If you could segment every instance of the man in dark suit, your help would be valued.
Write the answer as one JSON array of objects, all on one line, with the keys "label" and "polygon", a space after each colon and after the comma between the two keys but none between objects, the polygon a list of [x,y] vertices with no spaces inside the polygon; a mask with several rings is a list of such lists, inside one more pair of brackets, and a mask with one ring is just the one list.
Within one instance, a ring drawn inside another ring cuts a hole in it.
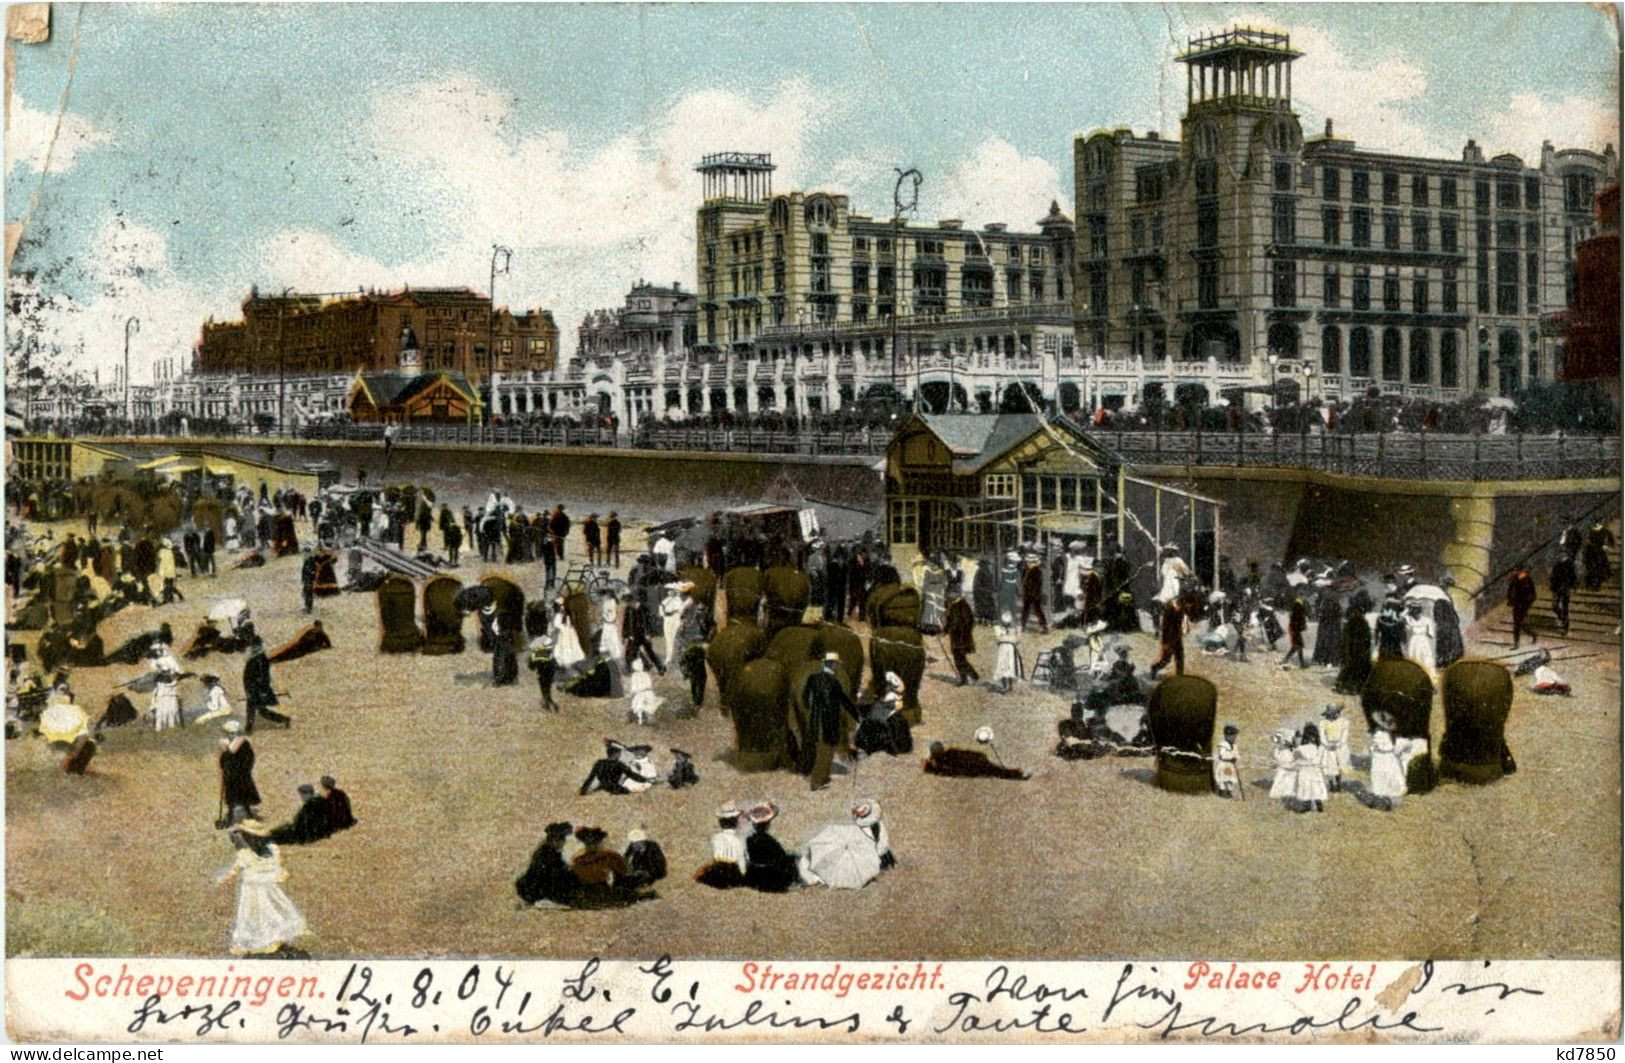
[{"label": "man in dark suit", "polygon": [[622,525],[618,515],[615,511],[611,511],[604,526],[605,542],[603,557],[603,561],[612,566],[619,567],[621,560],[620,550]]},{"label": "man in dark suit", "polygon": [[802,739],[816,744],[809,778],[810,788],[816,791],[828,786],[834,753],[841,736],[843,711],[857,717],[856,709],[850,697],[842,687],[836,674],[840,661],[838,653],[830,652],[825,654],[823,668],[807,679],[803,694],[809,713],[809,733]]},{"label": "man in dark suit", "polygon": [[243,732],[251,734],[257,717],[262,716],[268,721],[281,724],[285,728],[291,727],[291,721],[289,717],[273,709],[279,702],[272,685],[270,667],[263,641],[256,637],[251,644],[249,656],[244,666],[243,679],[246,707],[246,724]]}]

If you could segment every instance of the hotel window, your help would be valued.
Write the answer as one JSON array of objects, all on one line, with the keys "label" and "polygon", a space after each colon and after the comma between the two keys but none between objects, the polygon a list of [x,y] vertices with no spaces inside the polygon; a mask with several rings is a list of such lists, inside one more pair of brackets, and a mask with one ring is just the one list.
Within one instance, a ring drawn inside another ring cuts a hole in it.
[{"label": "hotel window", "polygon": [[867,237],[854,237],[853,242],[853,253],[856,255],[867,255],[869,252],[869,241]]},{"label": "hotel window", "polygon": [[1219,304],[1219,289],[1218,260],[1211,258],[1198,260],[1197,285],[1198,307],[1204,309],[1215,309]]},{"label": "hotel window", "polygon": [[851,268],[852,280],[852,287],[854,294],[867,294],[869,286],[869,266],[865,264],[858,264],[854,263]]},{"label": "hotel window", "polygon": [[1439,179],[1439,206],[1454,209],[1457,205],[1457,182],[1455,177],[1444,176]]},{"label": "hotel window", "polygon": [[1385,329],[1382,336],[1381,365],[1381,376],[1385,381],[1396,382],[1402,379],[1402,342],[1399,329],[1391,327]]},{"label": "hotel window", "polygon": [[1458,352],[1457,348],[1458,338],[1454,331],[1443,331],[1440,336],[1439,361],[1440,387],[1453,388],[1458,386]]},{"label": "hotel window", "polygon": [[1352,173],[1351,188],[1351,199],[1358,202],[1365,202],[1370,200],[1370,173],[1363,171],[1356,171]]},{"label": "hotel window", "polygon": [[1143,249],[1145,242],[1145,219],[1141,217],[1133,217],[1130,222],[1131,234],[1131,247],[1137,251]]},{"label": "hotel window", "polygon": [[1355,310],[1369,310],[1371,298],[1371,283],[1368,271],[1363,268],[1357,268],[1352,283],[1352,305]]},{"label": "hotel window", "polygon": [[1006,276],[1007,298],[1010,303],[1020,303],[1022,299],[1021,285],[1022,275],[1020,269],[1009,269]]},{"label": "hotel window", "polygon": [[1414,313],[1426,313],[1429,308],[1429,280],[1424,274],[1413,277],[1412,286],[1412,308]]},{"label": "hotel window", "polygon": [[1439,220],[1440,242],[1441,251],[1447,253],[1458,253],[1458,219],[1452,215],[1442,215]]},{"label": "hotel window", "polygon": [[1487,314],[1490,310],[1490,262],[1489,251],[1482,244],[1476,256],[1476,304],[1478,312]]},{"label": "hotel window", "polygon": [[1016,497],[1016,488],[1017,478],[1015,474],[1003,473],[994,473],[984,476],[984,497],[991,499],[1012,499]]},{"label": "hotel window", "polygon": [[1349,372],[1351,376],[1365,378],[1371,377],[1371,338],[1370,329],[1363,327],[1356,327],[1350,332]]},{"label": "hotel window", "polygon": [[1092,316],[1103,317],[1108,314],[1107,302],[1108,284],[1107,272],[1105,267],[1092,267],[1088,272],[1088,278],[1090,297],[1090,308]]},{"label": "hotel window", "polygon": [[1573,214],[1589,214],[1592,210],[1595,197],[1595,179],[1592,174],[1584,172],[1572,172],[1564,175],[1564,205],[1567,212]]},{"label": "hotel window", "polygon": [[1459,290],[1456,271],[1454,267],[1448,267],[1444,270],[1441,286],[1441,311],[1445,313],[1458,313]]},{"label": "hotel window", "polygon": [[1520,209],[1519,182],[1515,179],[1502,179],[1497,182],[1497,206],[1501,209]]},{"label": "hotel window", "polygon": [[1029,288],[1032,300],[1036,302],[1044,300],[1046,292],[1045,273],[1035,270],[1030,273],[1029,280]]},{"label": "hotel window", "polygon": [[1383,277],[1382,294],[1383,310],[1392,312],[1400,310],[1400,280],[1397,273],[1391,272]]},{"label": "hotel window", "polygon": [[1195,188],[1198,196],[1207,196],[1216,195],[1218,190],[1218,169],[1217,160],[1212,158],[1205,158],[1196,160],[1195,169]]},{"label": "hotel window", "polygon": [[1431,368],[1431,357],[1429,333],[1424,329],[1412,330],[1410,338],[1409,382],[1413,384],[1426,384],[1430,382]]},{"label": "hotel window", "polygon": [[1277,307],[1292,307],[1296,305],[1296,289],[1295,284],[1296,274],[1295,263],[1289,259],[1275,261],[1272,265],[1272,289],[1273,305]]},{"label": "hotel window", "polygon": [[1197,232],[1196,247],[1201,248],[1209,248],[1217,246],[1218,240],[1218,208],[1216,203],[1203,203],[1197,207]]},{"label": "hotel window", "polygon": [[1526,209],[1537,209],[1540,204],[1540,178],[1536,176],[1527,176],[1524,180],[1524,197]]},{"label": "hotel window", "polygon": [[1496,277],[1497,285],[1496,300],[1497,314],[1518,314],[1519,293],[1518,256],[1517,251],[1497,251]]},{"label": "hotel window", "polygon": [[1526,247],[1533,249],[1540,247],[1541,243],[1539,222],[1535,220],[1528,220],[1524,226],[1524,236]]},{"label": "hotel window", "polygon": [[1492,225],[1488,218],[1479,218],[1476,224],[1477,243],[1481,249],[1487,248],[1492,241]]},{"label": "hotel window", "polygon": [[1323,231],[1322,240],[1325,245],[1332,246],[1339,244],[1341,240],[1341,208],[1334,206],[1323,207]]},{"label": "hotel window", "polygon": [[1426,206],[1429,202],[1429,188],[1428,179],[1425,174],[1414,174],[1411,181],[1413,206]]},{"label": "hotel window", "polygon": [[1334,167],[1328,166],[1323,166],[1321,172],[1322,198],[1329,200],[1336,200],[1341,198],[1340,183],[1340,171]]},{"label": "hotel window", "polygon": [[1365,248],[1370,246],[1371,236],[1371,214],[1369,208],[1353,208],[1350,213],[1351,227],[1351,241],[1353,246],[1359,248]]},{"label": "hotel window", "polygon": [[1520,241],[1520,227],[1518,221],[1513,218],[1502,218],[1497,221],[1496,228],[1496,242],[1499,248],[1518,248]]},{"label": "hotel window", "polygon": [[1163,214],[1159,212],[1153,214],[1151,218],[1151,244],[1154,249],[1162,247],[1164,240],[1164,221]]},{"label": "hotel window", "polygon": [[1323,301],[1326,308],[1337,309],[1340,305],[1341,298],[1340,275],[1336,267],[1328,266],[1325,271],[1323,279]]},{"label": "hotel window", "polygon": [[1398,173],[1384,172],[1382,176],[1382,195],[1384,204],[1397,204],[1399,200],[1400,179]]},{"label": "hotel window", "polygon": [[1274,242],[1279,245],[1290,245],[1295,243],[1295,198],[1278,196],[1273,199],[1273,220],[1272,229]]},{"label": "hotel window", "polygon": [[1289,192],[1293,190],[1293,167],[1291,161],[1276,161],[1273,165],[1273,187],[1276,192]]},{"label": "hotel window", "polygon": [[1105,257],[1108,253],[1107,230],[1107,220],[1104,214],[1093,214],[1088,217],[1088,257],[1098,258]]},{"label": "hotel window", "polygon": [[1526,254],[1525,271],[1526,295],[1526,305],[1532,313],[1536,311],[1540,305],[1539,280],[1539,254],[1532,251]]},{"label": "hotel window", "polygon": [[1384,248],[1390,250],[1400,250],[1400,216],[1398,211],[1383,211],[1383,236]]},{"label": "hotel window", "polygon": [[1489,212],[1491,203],[1490,182],[1486,178],[1479,178],[1474,181],[1474,207],[1476,213],[1485,214]]},{"label": "hotel window", "polygon": [[1430,239],[1429,235],[1430,219],[1427,214],[1412,214],[1412,250],[1420,252],[1425,252],[1429,250]]}]

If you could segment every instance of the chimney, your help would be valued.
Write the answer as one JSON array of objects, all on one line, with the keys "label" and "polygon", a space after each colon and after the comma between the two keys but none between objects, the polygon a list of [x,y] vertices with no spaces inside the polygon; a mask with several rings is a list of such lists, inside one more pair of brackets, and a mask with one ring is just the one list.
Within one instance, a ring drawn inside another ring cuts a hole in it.
[{"label": "chimney", "polygon": [[1155,130],[1151,130],[1146,133],[1145,139],[1149,141],[1160,141],[1160,133]]},{"label": "chimney", "polygon": [[1325,122],[1325,137],[1328,139],[1332,139],[1334,135],[1333,125],[1333,121],[1331,118],[1327,118]]},{"label": "chimney", "polygon": [[938,228],[945,230],[959,230],[962,226],[962,219],[954,218],[947,218],[938,221]]}]

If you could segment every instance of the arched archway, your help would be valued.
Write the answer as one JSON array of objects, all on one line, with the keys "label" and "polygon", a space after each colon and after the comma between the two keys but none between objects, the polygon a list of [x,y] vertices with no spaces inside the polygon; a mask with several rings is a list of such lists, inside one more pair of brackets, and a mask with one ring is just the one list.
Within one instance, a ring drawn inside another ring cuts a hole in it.
[{"label": "arched archway", "polygon": [[1204,361],[1212,357],[1221,362],[1235,362],[1240,360],[1240,346],[1239,335],[1234,325],[1227,322],[1204,322],[1196,325],[1185,335],[1184,354],[1187,360]]},{"label": "arched archway", "polygon": [[1421,328],[1411,332],[1408,382],[1415,384],[1427,384],[1431,382],[1431,345],[1429,333]]},{"label": "arched archway", "polygon": [[[967,408],[969,400],[965,388],[956,381],[951,384],[948,380],[936,379],[923,382],[919,389],[920,402],[927,412],[937,414],[962,411]],[[952,408],[949,407],[951,388]]]},{"label": "arched archway", "polygon": [[1350,347],[1349,370],[1351,377],[1369,378],[1372,374],[1371,343],[1371,333],[1369,327],[1357,326],[1350,332]]},{"label": "arched archway", "polygon": [[774,389],[769,385],[758,385],[756,390],[757,408],[761,410],[770,410],[776,408],[776,397]]},{"label": "arched archway", "polygon": [[1296,359],[1299,348],[1299,331],[1296,325],[1290,322],[1278,321],[1270,325],[1267,336],[1268,352],[1284,359]]},{"label": "arched archway", "polygon": [[1327,326],[1322,331],[1321,348],[1322,373],[1327,374],[1339,374],[1343,373],[1342,362],[1342,330],[1336,326]]},{"label": "arched archway", "polygon": [[1063,412],[1074,412],[1081,408],[1082,403],[1081,396],[1081,391],[1078,384],[1069,381],[1059,384],[1059,398],[1060,406]]},{"label": "arched archway", "polygon": [[1382,336],[1381,365],[1381,376],[1384,381],[1396,382],[1402,379],[1402,343],[1399,329],[1392,327],[1384,328]]},{"label": "arched archway", "polygon": [[1000,400],[999,413],[1022,413],[1042,411],[1045,405],[1041,390],[1038,385],[1030,381],[1012,381],[1004,387]]},{"label": "arched archway", "polygon": [[1498,343],[1499,395],[1509,396],[1519,392],[1521,384],[1520,364],[1521,346],[1519,334],[1515,329],[1507,328],[1500,331]]},{"label": "arched archway", "polygon": [[703,412],[704,398],[704,390],[699,386],[693,386],[688,389],[687,396],[687,410],[692,415],[698,415]]}]

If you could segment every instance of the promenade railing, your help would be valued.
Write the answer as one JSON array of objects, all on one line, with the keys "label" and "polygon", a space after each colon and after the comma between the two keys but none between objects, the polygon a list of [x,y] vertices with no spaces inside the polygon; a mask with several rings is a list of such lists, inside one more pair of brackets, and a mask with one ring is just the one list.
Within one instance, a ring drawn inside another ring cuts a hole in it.
[{"label": "promenade railing", "polygon": [[[1502,480],[1612,478],[1621,474],[1621,441],[1618,435],[1532,434],[1444,434],[1429,432],[1348,433],[1292,433],[1169,431],[1091,431],[1092,436],[1135,466],[1303,468],[1353,476],[1417,480]],[[891,434],[887,426],[769,428],[763,426],[645,425],[626,432],[603,426],[488,424],[484,425],[408,425],[395,428],[395,443],[497,447],[594,447],[633,450],[821,457],[882,456]],[[306,425],[287,437],[242,430],[229,436],[266,444],[323,440],[383,443],[382,425]],[[132,438],[128,432],[112,432],[111,437]],[[205,438],[222,438],[221,432],[210,431]]]}]

